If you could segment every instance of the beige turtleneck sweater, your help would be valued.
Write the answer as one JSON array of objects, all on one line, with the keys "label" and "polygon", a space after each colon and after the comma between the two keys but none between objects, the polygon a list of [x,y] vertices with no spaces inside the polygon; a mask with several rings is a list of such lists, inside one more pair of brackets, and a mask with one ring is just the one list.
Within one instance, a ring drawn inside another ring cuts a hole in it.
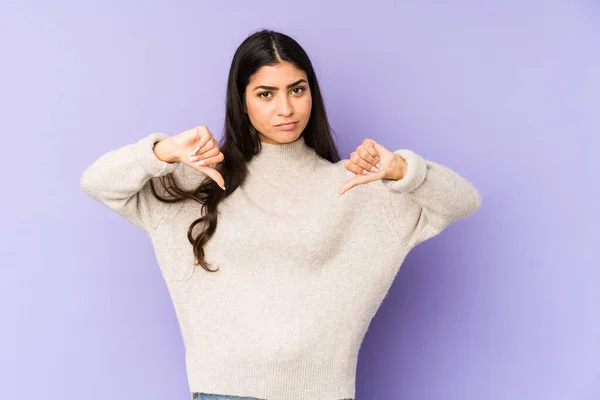
[{"label": "beige turtleneck sweater", "polygon": [[154,132],[136,142],[105,153],[87,168],[81,178],[81,186],[89,196],[104,204],[147,232],[152,242],[158,263],[173,301],[186,351],[186,366],[190,391],[254,397],[271,400],[334,400],[354,397],[358,351],[367,329],[407,254],[414,246],[438,234],[450,224],[472,214],[480,207],[481,197],[473,185],[448,168],[425,159],[410,150],[394,151],[407,161],[408,169],[404,178],[397,181],[384,179],[356,186],[340,196],[337,191],[343,182],[355,175],[344,167],[345,159],[333,164],[323,159],[301,139],[284,145],[262,143],[262,151],[250,161],[248,179],[220,204],[217,230],[205,247],[206,261],[221,268],[212,274],[197,266],[194,272],[192,247],[186,236],[190,223],[199,217],[201,205],[191,200],[173,204],[158,202],[150,191],[149,180],[172,172],[180,185],[187,188],[196,187],[204,175],[183,163],[167,163],[158,159],[153,152],[153,144],[168,135]]}]

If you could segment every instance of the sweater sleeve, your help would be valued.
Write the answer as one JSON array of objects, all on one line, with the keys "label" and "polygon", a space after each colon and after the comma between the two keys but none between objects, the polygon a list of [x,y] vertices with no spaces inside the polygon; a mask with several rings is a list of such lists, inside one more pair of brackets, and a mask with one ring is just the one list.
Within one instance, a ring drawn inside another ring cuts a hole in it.
[{"label": "sweater sleeve", "polygon": [[[168,137],[168,135],[161,133],[152,133],[136,142],[105,153],[92,163],[83,173],[80,179],[80,185],[88,196],[102,203],[148,233],[157,228],[168,207],[173,204],[160,202],[152,193],[149,181],[153,178],[168,174],[176,170],[180,163],[170,163],[159,160],[154,153],[153,148],[156,142]],[[155,187],[159,194],[163,194],[158,189],[155,181]]]},{"label": "sweater sleeve", "polygon": [[474,213],[481,205],[481,197],[476,188],[465,179],[447,167],[425,159],[411,150],[402,149],[393,151],[407,162],[407,171],[404,177],[399,180],[381,179],[382,184],[388,189],[387,193],[386,206],[393,223],[402,236],[406,238],[408,246],[412,248],[418,244],[438,234],[451,224]]}]

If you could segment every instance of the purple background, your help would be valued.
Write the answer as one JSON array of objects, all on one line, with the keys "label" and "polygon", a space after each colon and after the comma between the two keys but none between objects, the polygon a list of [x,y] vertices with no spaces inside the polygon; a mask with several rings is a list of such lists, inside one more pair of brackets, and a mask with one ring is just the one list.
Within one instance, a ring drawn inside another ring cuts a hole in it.
[{"label": "purple background", "polygon": [[0,10],[0,100],[3,170],[0,290],[0,399],[188,399],[183,347],[170,299],[146,234],[84,194],[78,183],[83,170],[103,153],[158,131],[173,135],[202,123],[221,135],[227,72],[235,49],[249,33],[265,26],[295,36],[314,62],[343,159],[369,136],[390,149],[408,148],[454,169],[477,186],[483,197],[482,209],[411,252],[369,329],[359,357],[357,400],[600,399],[600,266],[591,247],[598,244],[598,143],[600,123],[600,36],[598,3],[583,1],[463,1],[275,2],[103,2],[2,3]]}]

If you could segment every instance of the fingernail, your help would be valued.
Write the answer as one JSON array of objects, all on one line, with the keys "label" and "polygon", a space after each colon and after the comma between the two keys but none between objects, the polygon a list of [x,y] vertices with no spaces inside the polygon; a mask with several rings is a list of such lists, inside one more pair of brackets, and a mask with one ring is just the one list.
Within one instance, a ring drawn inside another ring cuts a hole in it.
[{"label": "fingernail", "polygon": [[377,161],[380,161],[380,158],[376,156],[375,159],[376,157]]},{"label": "fingernail", "polygon": [[198,160],[198,156],[192,156],[191,158],[190,156],[190,161],[196,161]]},{"label": "fingernail", "polygon": [[372,166],[371,169],[372,172],[379,172],[379,169],[374,166]]},{"label": "fingernail", "polygon": [[368,175],[369,173],[369,171],[365,170],[363,170],[363,174]]},{"label": "fingernail", "polygon": [[376,166],[377,168],[381,169],[382,165],[379,163],[377,163]]},{"label": "fingernail", "polygon": [[205,165],[206,161],[205,163],[205,160],[201,160],[197,162],[197,165]]}]

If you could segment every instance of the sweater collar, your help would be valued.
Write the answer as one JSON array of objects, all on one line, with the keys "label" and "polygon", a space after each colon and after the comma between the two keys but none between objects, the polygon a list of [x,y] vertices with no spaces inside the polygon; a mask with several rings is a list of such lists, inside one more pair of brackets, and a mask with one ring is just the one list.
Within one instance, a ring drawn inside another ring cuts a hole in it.
[{"label": "sweater collar", "polygon": [[316,154],[315,150],[306,144],[303,134],[298,139],[293,142],[280,144],[273,144],[261,142],[261,149],[248,163],[248,168],[251,174],[255,172],[260,174],[267,173],[274,176],[279,171],[290,174],[294,174],[294,171],[299,171],[304,169],[314,157]]}]

